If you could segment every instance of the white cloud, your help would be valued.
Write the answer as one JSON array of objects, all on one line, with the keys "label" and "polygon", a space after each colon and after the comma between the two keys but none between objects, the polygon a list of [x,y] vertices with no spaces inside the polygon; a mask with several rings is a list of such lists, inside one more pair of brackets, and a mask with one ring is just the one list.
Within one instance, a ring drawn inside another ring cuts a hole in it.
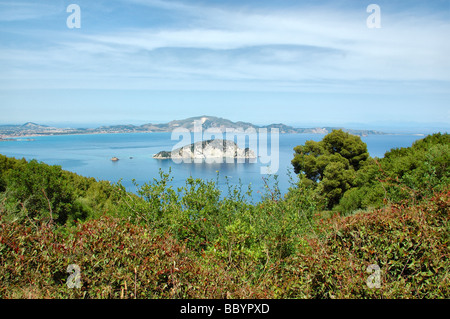
[{"label": "white cloud", "polygon": [[0,21],[4,21],[8,22],[15,21],[34,20],[53,15],[61,13],[62,7],[54,4],[55,3],[48,4],[40,2],[14,2],[0,2]]},{"label": "white cloud", "polygon": [[[247,83],[247,87],[254,87],[256,83],[268,88],[278,87],[291,88],[305,85],[309,81],[336,88],[336,83],[344,81],[450,81],[450,45],[446,38],[450,32],[450,22],[425,16],[413,22],[408,16],[390,15],[383,19],[382,29],[367,29],[364,15],[352,11],[341,11],[308,9],[296,11],[274,10],[270,12],[255,9],[236,11],[232,9],[195,6],[173,2],[135,0],[132,2],[173,11],[186,21],[186,28],[159,25],[143,28],[124,28],[120,31],[86,32],[82,31],[68,40],[63,34],[51,38],[55,45],[42,47],[31,52],[26,47],[15,49],[4,48],[0,54],[0,65],[5,69],[0,75],[5,80],[10,79],[11,86],[23,77],[33,78],[46,77],[56,83],[67,76],[71,85],[88,85],[103,86],[112,82],[128,87],[132,84],[142,87],[154,87],[156,79],[180,89],[192,87],[192,81],[214,88],[213,80],[218,86],[243,87],[241,83]],[[97,79],[93,85],[90,81],[74,84],[93,77]]]}]

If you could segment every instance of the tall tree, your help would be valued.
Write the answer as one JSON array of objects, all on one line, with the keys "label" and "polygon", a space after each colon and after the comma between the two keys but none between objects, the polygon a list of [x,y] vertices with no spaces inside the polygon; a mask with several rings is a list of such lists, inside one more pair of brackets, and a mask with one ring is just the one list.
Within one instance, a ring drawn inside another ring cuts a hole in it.
[{"label": "tall tree", "polygon": [[355,136],[341,130],[334,130],[324,137],[322,141],[317,142],[309,140],[304,145],[300,145],[294,148],[295,153],[292,162],[296,174],[301,174],[302,178],[306,178],[317,184],[317,189],[324,197],[327,201],[328,208],[332,208],[338,202],[345,192],[352,187],[355,173],[369,157],[366,144],[361,140],[359,136]]}]

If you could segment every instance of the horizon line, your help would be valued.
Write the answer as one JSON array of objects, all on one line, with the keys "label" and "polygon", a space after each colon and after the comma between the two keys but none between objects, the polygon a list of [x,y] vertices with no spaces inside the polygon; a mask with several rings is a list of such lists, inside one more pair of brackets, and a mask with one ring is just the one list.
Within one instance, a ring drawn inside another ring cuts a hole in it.
[{"label": "horizon line", "polygon": [[[426,134],[430,132],[443,133],[447,133],[449,130],[444,123],[437,122],[429,123],[406,122],[394,124],[392,123],[360,123],[318,124],[286,124],[282,122],[266,124],[257,124],[244,120],[240,120],[234,121],[227,118],[214,115],[199,115],[197,116],[192,116],[181,119],[175,119],[163,121],[146,122],[141,124],[137,123],[143,121],[132,120],[127,123],[125,122],[119,122],[107,124],[102,124],[98,122],[86,123],[77,123],[74,121],[50,121],[45,124],[42,124],[38,121],[25,121],[19,124],[0,122],[0,126],[23,126],[28,124],[32,124],[42,126],[70,129],[98,129],[102,127],[129,126],[139,127],[144,125],[153,124],[158,125],[167,124],[173,121],[180,121],[198,118],[207,117],[225,120],[235,123],[242,122],[257,126],[283,125],[297,129],[303,129],[328,128],[339,129],[358,130],[377,131],[381,133],[390,134],[402,133],[407,134]],[[418,129],[427,129],[428,132],[413,130],[411,129],[418,128],[417,125],[422,126]],[[381,130],[393,130],[398,132],[386,132]],[[356,128],[357,125],[361,128]],[[436,126],[434,128],[430,126]]]}]

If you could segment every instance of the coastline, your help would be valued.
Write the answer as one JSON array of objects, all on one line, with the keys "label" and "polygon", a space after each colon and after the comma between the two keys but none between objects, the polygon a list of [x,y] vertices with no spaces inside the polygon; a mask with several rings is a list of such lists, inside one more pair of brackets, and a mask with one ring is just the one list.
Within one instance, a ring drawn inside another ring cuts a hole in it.
[{"label": "coastline", "polygon": [[124,134],[147,133],[171,133],[169,132],[155,132],[144,131],[140,132],[90,132],[82,133],[84,132],[68,133],[42,133],[44,134],[33,133],[21,135],[12,135],[4,134],[0,135],[0,142],[3,141],[17,141],[24,138],[30,138],[48,136],[72,136],[93,135],[97,135]]},{"label": "coastline", "polygon": [[[71,136],[94,135],[100,135],[123,134],[136,134],[143,133],[147,134],[152,133],[171,133],[171,131],[135,131],[131,132],[127,131],[121,132],[120,131],[114,132],[94,132],[73,132],[62,133],[46,133],[14,134],[0,134],[0,142],[7,142],[18,141],[25,138],[31,138],[47,136]],[[384,133],[381,135],[389,135],[404,136],[408,135],[417,136],[425,136],[428,134],[422,133],[414,133]],[[316,134],[320,135],[325,133],[300,132],[295,132],[293,133],[279,133],[283,135],[288,134],[296,134],[300,135],[307,134]],[[370,134],[366,135],[358,135],[356,136],[365,137],[372,136],[381,134]]]},{"label": "coastline", "polygon": [[194,117],[182,120],[176,120],[166,123],[155,124],[149,123],[138,126],[130,124],[124,125],[101,126],[96,128],[76,128],[66,127],[60,128],[37,124],[32,122],[28,122],[22,125],[0,125],[0,140],[22,138],[26,138],[44,136],[67,135],[106,134],[131,133],[169,133],[181,128],[185,132],[195,132],[200,124],[204,130],[208,130],[215,133],[240,132],[245,133],[249,130],[255,131],[260,129],[269,130],[277,129],[279,134],[327,134],[334,130],[340,129],[350,134],[358,136],[381,135],[391,134],[385,132],[369,129],[349,129],[344,127],[326,126],[305,128],[289,126],[281,123],[262,126],[244,122],[235,122],[225,119],[212,116],[204,116],[200,117]]}]

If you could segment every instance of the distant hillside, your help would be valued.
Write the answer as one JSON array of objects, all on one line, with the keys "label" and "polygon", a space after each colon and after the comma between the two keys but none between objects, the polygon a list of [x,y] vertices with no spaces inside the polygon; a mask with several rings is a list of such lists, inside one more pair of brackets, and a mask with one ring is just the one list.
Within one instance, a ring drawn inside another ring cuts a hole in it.
[{"label": "distant hillside", "polygon": [[74,134],[80,132],[76,129],[64,128],[57,128],[39,124],[28,122],[22,125],[0,125],[0,140],[7,138],[26,136],[51,135]]},{"label": "distant hillside", "polygon": [[29,122],[22,125],[0,125],[0,139],[11,138],[23,136],[40,135],[56,135],[73,134],[126,133],[149,132],[171,132],[175,129],[179,128],[183,128],[193,132],[194,130],[194,121],[201,121],[202,125],[202,130],[211,130],[224,133],[226,129],[234,131],[252,129],[256,130],[265,128],[269,130],[277,128],[281,134],[288,133],[297,133],[326,134],[330,132],[334,129],[340,129],[351,134],[361,136],[387,134],[383,132],[371,130],[362,130],[348,129],[340,127],[297,128],[280,123],[261,126],[255,125],[251,123],[242,121],[234,122],[230,120],[218,117],[205,115],[179,120],[174,120],[167,123],[159,124],[148,123],[138,126],[130,124],[126,125],[103,126],[96,128],[57,128]]},{"label": "distant hillside", "polygon": [[168,123],[162,124],[145,124],[140,126],[126,125],[111,126],[99,128],[108,131],[115,131],[119,130],[141,132],[170,132],[177,128],[184,128],[194,132],[194,121],[201,121],[203,130],[213,130],[217,132],[225,132],[226,129],[233,130],[241,130],[267,128],[269,130],[275,128],[279,129],[279,133],[301,133],[326,134],[330,132],[334,129],[340,129],[351,134],[363,136],[367,135],[382,134],[387,134],[383,132],[372,130],[362,130],[348,129],[340,127],[327,127],[305,128],[297,128],[280,123],[260,126],[247,122],[240,121],[236,122],[219,117],[202,115],[181,120],[174,120]]}]

